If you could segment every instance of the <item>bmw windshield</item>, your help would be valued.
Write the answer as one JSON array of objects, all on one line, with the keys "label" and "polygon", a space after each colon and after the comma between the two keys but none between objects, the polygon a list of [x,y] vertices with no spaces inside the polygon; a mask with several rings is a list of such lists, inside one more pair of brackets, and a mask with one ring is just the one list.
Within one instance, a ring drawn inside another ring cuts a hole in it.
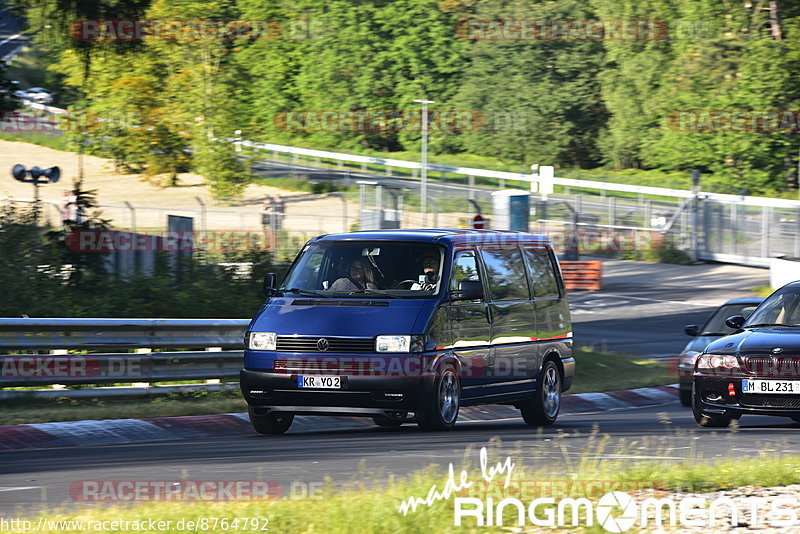
[{"label": "bmw windshield", "polygon": [[323,241],[308,244],[300,254],[279,289],[281,293],[302,296],[348,298],[429,298],[439,294],[442,286],[443,262],[445,249],[439,246],[421,243],[374,241]]},{"label": "bmw windshield", "polygon": [[753,312],[744,326],[748,327],[771,326],[800,326],[800,286],[795,285],[785,287],[777,291],[767,298],[759,308]]}]

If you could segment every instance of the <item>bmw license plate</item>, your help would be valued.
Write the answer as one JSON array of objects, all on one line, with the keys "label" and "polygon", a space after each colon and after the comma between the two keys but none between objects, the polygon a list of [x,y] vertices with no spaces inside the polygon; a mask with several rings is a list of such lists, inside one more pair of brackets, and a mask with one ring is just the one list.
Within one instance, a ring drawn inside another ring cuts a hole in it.
[{"label": "bmw license plate", "polygon": [[341,377],[337,376],[317,376],[319,375],[307,376],[300,375],[297,377],[298,383],[298,388],[336,389],[341,389]]},{"label": "bmw license plate", "polygon": [[744,379],[742,382],[742,392],[753,394],[800,394],[800,381],[796,380],[756,380]]}]

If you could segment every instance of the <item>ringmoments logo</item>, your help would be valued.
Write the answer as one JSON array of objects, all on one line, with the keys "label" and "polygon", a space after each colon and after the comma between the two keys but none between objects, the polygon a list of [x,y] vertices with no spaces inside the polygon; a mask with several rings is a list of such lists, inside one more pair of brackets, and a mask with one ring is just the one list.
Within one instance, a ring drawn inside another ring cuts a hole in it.
[{"label": "ringmoments logo", "polygon": [[798,524],[798,497],[776,497],[772,499],[761,497],[745,497],[737,502],[729,497],[712,498],[694,495],[638,498],[622,491],[612,491],[595,500],[569,497],[557,500],[551,497],[536,498],[527,503],[517,498],[511,497],[495,502],[495,498],[456,497],[454,501],[454,526],[524,526],[528,524],[541,527],[591,527],[596,524],[608,532],[619,533],[628,531],[638,524],[643,528],[654,526],[660,528],[667,525],[700,528],[728,524],[735,528],[746,512],[750,514],[749,522],[750,526],[792,527]]}]

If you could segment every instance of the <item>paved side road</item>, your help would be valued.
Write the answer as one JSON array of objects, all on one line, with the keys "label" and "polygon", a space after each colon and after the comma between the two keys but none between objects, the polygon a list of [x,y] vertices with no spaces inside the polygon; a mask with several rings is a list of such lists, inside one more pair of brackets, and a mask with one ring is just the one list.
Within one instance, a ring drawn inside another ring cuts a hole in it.
[{"label": "paved side road", "polygon": [[[128,444],[241,435],[254,433],[245,413],[199,416],[160,417],[156,418],[63,422],[0,426],[0,451],[5,450]],[[678,393],[677,385],[600,393],[567,394],[562,397],[562,414],[584,414],[647,406],[656,406],[674,401]],[[289,432],[295,433],[374,426],[370,419],[362,418],[339,417],[297,417]],[[519,411],[510,406],[496,405],[462,408],[459,419],[460,423],[491,420],[500,421],[520,418]]]},{"label": "paved side road", "polygon": [[599,350],[645,356],[674,356],[680,352],[689,339],[683,332],[686,324],[702,324],[716,307],[730,299],[755,295],[752,291],[753,287],[769,285],[769,271],[765,269],[723,264],[706,264],[689,266],[614,260],[605,260],[603,264],[603,291],[572,291],[569,295],[576,345],[586,347],[593,347]]}]

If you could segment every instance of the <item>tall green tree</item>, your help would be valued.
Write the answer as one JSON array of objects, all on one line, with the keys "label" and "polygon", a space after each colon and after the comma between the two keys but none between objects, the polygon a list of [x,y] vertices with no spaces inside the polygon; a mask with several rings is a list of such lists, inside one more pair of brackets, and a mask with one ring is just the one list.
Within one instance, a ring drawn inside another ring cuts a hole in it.
[{"label": "tall green tree", "polygon": [[[601,98],[598,77],[602,61],[602,44],[592,40],[547,39],[543,40],[506,40],[502,38],[496,40],[476,40],[470,48],[469,59],[455,102],[457,108],[475,110],[484,114],[487,125],[483,130],[464,134],[464,149],[477,154],[510,158],[532,163],[586,167],[597,165],[601,158],[597,145],[598,134],[605,124],[607,112]],[[479,5],[473,16],[478,20],[581,20],[595,18],[587,2],[577,0],[533,2],[525,0],[500,1],[491,0]]]}]

